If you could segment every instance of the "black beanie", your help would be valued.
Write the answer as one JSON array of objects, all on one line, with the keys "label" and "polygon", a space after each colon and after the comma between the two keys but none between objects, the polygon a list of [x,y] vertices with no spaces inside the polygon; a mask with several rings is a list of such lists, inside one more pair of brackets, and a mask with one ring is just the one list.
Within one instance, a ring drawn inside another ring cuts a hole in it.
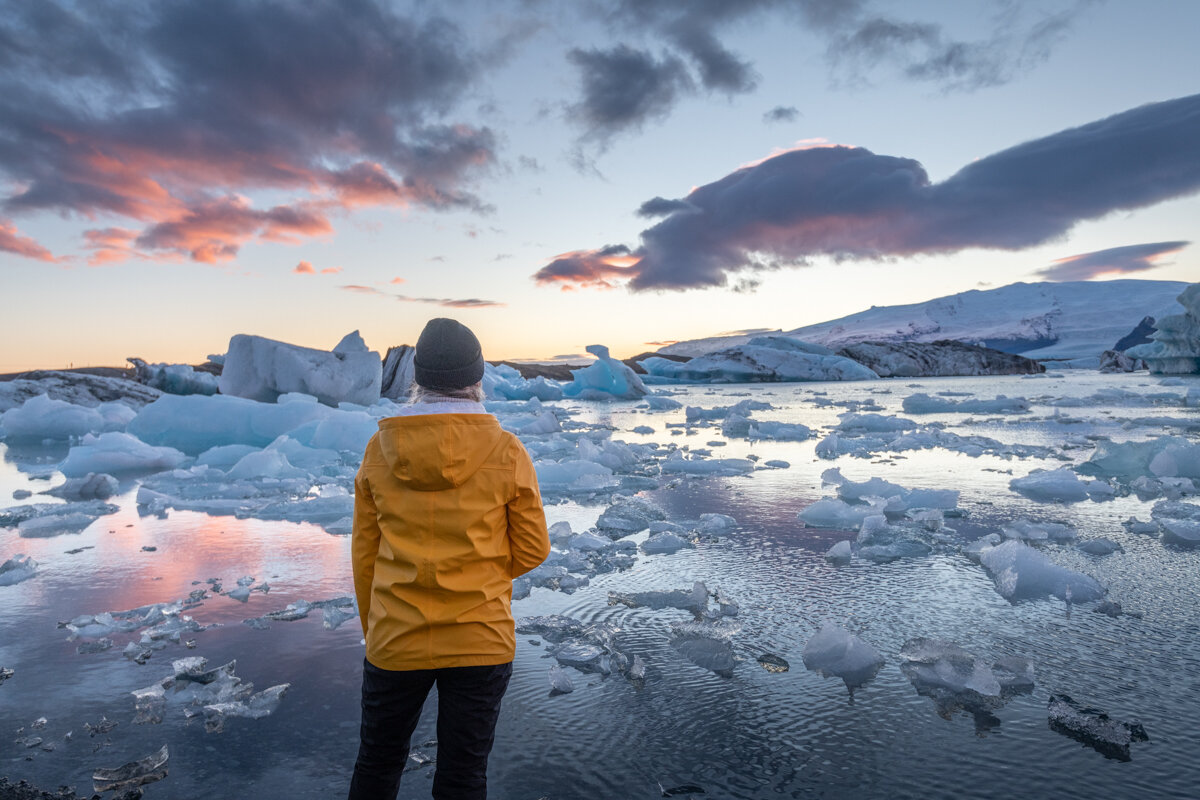
[{"label": "black beanie", "polygon": [[429,389],[462,389],[479,382],[483,378],[485,368],[479,341],[470,329],[455,320],[444,318],[435,318],[428,322],[417,341],[414,362],[414,375],[416,383]]}]

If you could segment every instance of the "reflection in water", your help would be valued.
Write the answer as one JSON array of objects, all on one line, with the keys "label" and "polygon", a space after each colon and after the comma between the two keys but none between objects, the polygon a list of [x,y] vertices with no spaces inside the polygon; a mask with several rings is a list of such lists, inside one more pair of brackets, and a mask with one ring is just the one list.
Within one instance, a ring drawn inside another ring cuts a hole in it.
[{"label": "reflection in water", "polygon": [[[928,450],[828,461],[815,457],[815,440],[797,443],[726,441],[718,427],[668,428],[684,411],[651,414],[630,403],[574,405],[577,420],[614,427],[616,439],[711,449],[713,456],[786,460],[791,466],[734,478],[672,478],[646,496],[677,521],[712,512],[733,515],[739,532],[669,555],[644,556],[627,572],[598,575],[572,595],[538,589],[514,606],[518,616],[557,613],[616,626],[619,649],[645,661],[645,682],[571,672],[576,691],[551,697],[546,642],[519,635],[515,676],[504,706],[491,768],[493,794],[505,798],[659,797],[663,788],[695,785],[711,797],[830,797],[1191,796],[1200,781],[1190,721],[1200,710],[1194,687],[1200,679],[1200,552],[1166,549],[1157,538],[1128,534],[1119,523],[1131,514],[1147,520],[1150,505],[1130,496],[1103,503],[1045,506],[1011,493],[1008,481],[1036,469],[1063,466],[1059,458],[1020,460]],[[171,776],[147,789],[147,797],[242,796],[321,798],[343,796],[356,749],[361,632],[354,620],[327,631],[318,615],[257,630],[241,623],[301,599],[315,601],[350,594],[349,541],[313,526],[172,512],[165,518],[138,516],[133,483],[114,501],[121,509],[77,534],[30,540],[0,529],[0,558],[25,551],[43,565],[38,577],[0,591],[0,666],[15,672],[0,688],[0,714],[9,734],[45,715],[39,737],[56,745],[52,753],[0,738],[1,774],[46,786],[89,785],[92,768],[123,763],[170,745]],[[820,474],[835,464],[852,481],[879,476],[909,488],[959,488],[966,518],[946,520],[967,541],[1019,516],[1071,523],[1087,538],[1106,536],[1126,550],[1100,559],[1063,546],[1047,551],[1057,563],[1095,575],[1125,607],[1146,616],[1113,618],[1051,600],[1009,605],[982,570],[949,548],[923,558],[834,567],[822,555],[850,532],[802,527],[795,513],[831,491]],[[1070,460],[1088,457],[1087,436],[1135,439],[1169,432],[1121,422],[1149,414],[1195,422],[1196,411],[1112,405],[1063,409],[1082,421],[1063,421],[1038,397],[1088,397],[1113,384],[1146,393],[1146,377],[1082,375],[1065,378],[946,379],[847,385],[690,388],[679,398],[688,405],[730,405],[749,395],[777,406],[755,416],[828,430],[847,406],[816,403],[872,400],[891,415],[910,392],[964,391],[978,396],[1021,395],[1035,400],[1027,415],[925,415],[956,433],[1053,447]],[[237,659],[237,675],[257,688],[293,684],[276,713],[261,720],[232,719],[218,735],[178,714],[157,725],[135,725],[132,693],[169,673],[171,660],[196,655],[214,665]],[[936,703],[918,694],[900,667],[900,649],[916,636],[946,639],[983,658],[1021,657],[1034,663],[1036,688],[995,710],[939,716]],[[81,655],[56,623],[83,614],[176,600],[219,577],[229,589],[244,575],[272,588],[243,602],[215,596],[188,612],[204,625],[193,650],[171,643],[140,666],[119,654],[132,635],[115,636],[112,650]],[[696,665],[674,642],[672,624],[693,619],[689,611],[608,605],[608,593],[690,588],[698,580],[739,604],[728,678]],[[1050,694],[1064,692],[1124,719],[1139,717],[1151,740],[1134,746],[1128,764],[1108,759],[1049,728],[1046,707]],[[886,662],[877,675],[849,696],[844,682],[802,668],[803,646],[825,620],[836,623],[877,648]],[[63,480],[52,471],[65,449],[0,447],[0,487],[40,491]],[[601,507],[571,501],[549,506],[548,517],[584,530]],[[408,773],[400,797],[429,797],[430,766]],[[427,718],[414,736],[419,749],[436,756],[435,730]],[[88,737],[83,726],[105,717],[119,724],[105,735]],[[784,671],[761,661],[767,653],[791,665]]]}]

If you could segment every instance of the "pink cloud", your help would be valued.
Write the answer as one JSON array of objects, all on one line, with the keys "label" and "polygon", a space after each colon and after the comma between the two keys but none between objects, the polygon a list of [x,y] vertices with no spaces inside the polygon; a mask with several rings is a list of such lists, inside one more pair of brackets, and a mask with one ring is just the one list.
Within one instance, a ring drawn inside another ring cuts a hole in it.
[{"label": "pink cloud", "polygon": [[324,268],[320,271],[322,275],[323,274],[337,274],[343,272],[343,267],[339,266]]},{"label": "pink cloud", "polygon": [[293,273],[300,274],[314,274],[315,270],[311,262],[302,260],[293,270]]},{"label": "pink cloud", "polygon": [[57,264],[61,259],[55,257],[50,251],[31,238],[20,235],[15,226],[6,220],[0,219],[0,251],[8,252],[28,258]]}]

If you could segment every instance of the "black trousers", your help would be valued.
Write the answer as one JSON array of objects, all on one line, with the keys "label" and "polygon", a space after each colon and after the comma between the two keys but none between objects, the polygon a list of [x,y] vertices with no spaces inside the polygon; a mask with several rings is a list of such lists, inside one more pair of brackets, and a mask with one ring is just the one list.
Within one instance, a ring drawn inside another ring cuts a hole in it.
[{"label": "black trousers", "polygon": [[360,745],[348,800],[395,800],[410,748],[410,741],[429,690],[436,684],[438,692],[437,732],[438,747],[432,791],[435,800],[486,800],[486,770],[502,699],[512,673],[512,664],[405,671],[392,671],[379,668],[364,659]]}]

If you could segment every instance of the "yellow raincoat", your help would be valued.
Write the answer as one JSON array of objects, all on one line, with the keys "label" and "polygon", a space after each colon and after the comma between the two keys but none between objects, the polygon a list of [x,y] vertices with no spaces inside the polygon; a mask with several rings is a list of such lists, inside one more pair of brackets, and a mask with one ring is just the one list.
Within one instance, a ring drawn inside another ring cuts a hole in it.
[{"label": "yellow raincoat", "polygon": [[551,550],[535,472],[526,450],[515,436],[501,429],[495,417],[481,413],[440,413],[386,418],[368,444],[356,480],[352,549],[355,589],[370,663],[385,670],[407,670],[502,664],[514,659],[515,636],[511,605],[512,579],[540,565]]}]

